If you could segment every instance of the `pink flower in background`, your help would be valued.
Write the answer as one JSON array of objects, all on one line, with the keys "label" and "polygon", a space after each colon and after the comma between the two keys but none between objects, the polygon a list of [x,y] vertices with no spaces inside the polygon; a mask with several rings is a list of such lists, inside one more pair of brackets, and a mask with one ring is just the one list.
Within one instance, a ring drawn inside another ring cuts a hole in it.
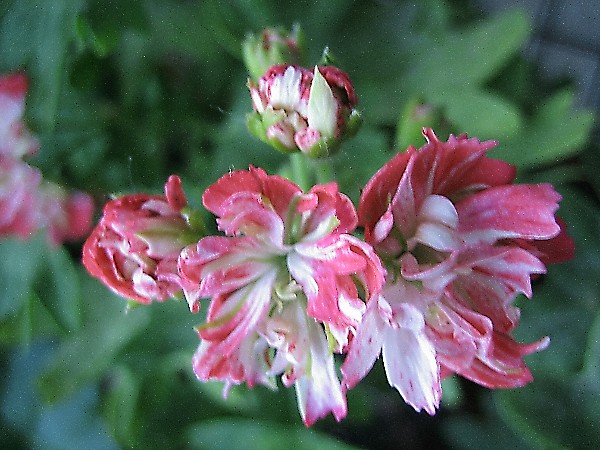
[{"label": "pink flower in background", "polygon": [[38,191],[41,180],[41,173],[23,162],[14,160],[0,155],[0,237],[16,235],[22,239],[28,239],[38,230],[42,222],[42,217],[40,211],[40,202]]},{"label": "pink flower in background", "polygon": [[[179,177],[171,176],[165,186],[165,196],[141,194],[127,195],[110,201],[104,206],[103,216],[86,241],[83,248],[83,263],[87,270],[118,294],[132,300],[146,304],[154,300],[162,301],[181,292],[177,272],[177,260],[179,253],[187,243],[189,227],[182,213],[187,202]],[[81,208],[76,199],[71,209],[76,217]]]},{"label": "pink flower in background", "polygon": [[424,129],[428,143],[417,151],[412,147],[395,157],[374,175],[362,193],[358,214],[360,222],[365,228],[365,238],[376,250],[388,268],[387,282],[379,298],[370,302],[343,366],[344,383],[350,388],[366,375],[377,357],[382,354],[388,380],[417,411],[424,409],[432,415],[438,406],[441,394],[440,377],[457,373],[487,387],[516,387],[531,381],[532,377],[522,359],[524,355],[544,348],[548,343],[547,337],[531,344],[519,344],[509,335],[519,321],[519,311],[512,303],[519,292],[531,297],[531,277],[545,272],[544,261],[556,261],[562,259],[551,247],[556,242],[561,250],[571,254],[573,245],[554,217],[560,197],[550,185],[512,185],[516,172],[510,164],[484,156],[496,143],[451,136],[447,142],[440,142],[431,129]]},{"label": "pink flower in background", "polygon": [[336,150],[341,140],[355,133],[359,124],[359,114],[354,108],[358,101],[355,91],[347,74],[333,66],[315,67],[314,71],[291,65],[274,65],[260,78],[256,84],[250,81],[249,85],[255,113],[249,116],[250,129],[260,139],[285,152],[301,151],[310,156],[317,157],[327,156]]},{"label": "pink flower in background", "polygon": [[349,234],[357,225],[356,213],[350,200],[338,191],[335,183],[314,186],[308,193],[303,193],[295,184],[278,176],[269,176],[261,169],[251,167],[249,171],[236,171],[224,176],[206,190],[203,196],[204,206],[216,215],[219,227],[228,236],[209,236],[184,249],[178,262],[185,296],[193,305],[201,298],[212,298],[205,323],[197,329],[202,340],[194,359],[194,370],[200,380],[222,380],[228,386],[245,382],[251,387],[258,383],[275,387],[274,377],[280,375],[285,386],[295,385],[300,412],[307,426],[331,412],[339,420],[346,415],[346,401],[334,367],[333,352],[343,352],[360,321],[365,306],[359,291],[367,298],[377,294],[383,282],[384,271],[371,247]]},{"label": "pink flower in background", "polygon": [[27,89],[27,77],[23,74],[18,73],[0,76],[0,156],[8,157],[19,159],[26,155],[35,153],[39,146],[37,140],[30,134],[22,120],[25,106],[25,97]]},{"label": "pink flower in background", "polygon": [[61,188],[56,185],[47,182],[41,189],[41,210],[50,243],[54,245],[58,245],[65,241],[75,241],[86,237],[90,230],[92,225],[92,219],[94,211],[94,203],[92,198],[88,194],[81,192],[75,192],[68,194]]},{"label": "pink flower in background", "polygon": [[49,241],[55,246],[66,240],[75,240],[83,238],[90,229],[94,206],[91,197],[81,192],[69,194],[61,187],[56,184],[44,181],[39,170],[30,166],[21,159],[32,154],[38,149],[38,142],[28,131],[22,119],[24,111],[27,86],[27,77],[19,73],[0,76],[0,236],[16,235],[23,239],[28,239],[41,229],[47,229]]}]

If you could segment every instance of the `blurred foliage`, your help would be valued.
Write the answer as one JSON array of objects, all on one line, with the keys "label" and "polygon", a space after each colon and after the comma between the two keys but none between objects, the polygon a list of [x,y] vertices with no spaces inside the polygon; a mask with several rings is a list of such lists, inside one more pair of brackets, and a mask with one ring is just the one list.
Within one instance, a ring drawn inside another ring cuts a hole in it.
[{"label": "blurred foliage", "polygon": [[199,206],[201,191],[226,171],[258,164],[271,172],[286,173],[285,158],[251,137],[245,128],[245,114],[251,109],[240,45],[246,33],[260,31],[263,27],[301,23],[311,64],[317,61],[326,45],[354,81],[365,122],[359,134],[330,162],[333,176],[355,201],[366,180],[396,151],[423,143],[419,127],[430,125],[443,137],[452,131],[500,141],[492,155],[518,165],[521,181],[552,182],[564,196],[560,212],[577,244],[577,259],[550,269],[548,275],[536,281],[534,301],[520,301],[523,311],[519,337],[529,341],[550,334],[553,343],[548,350],[527,358],[536,380],[524,389],[494,393],[455,378],[445,381],[443,406],[435,418],[415,414],[387,384],[380,367],[348,395],[349,416],[338,425],[330,417],[306,431],[298,416],[292,391],[236,388],[223,401],[220,385],[195,382],[189,362],[198,341],[192,327],[201,320],[189,314],[185,303],[169,302],[126,311],[126,303],[84,273],[79,261],[80,247],[50,248],[42,237],[26,242],[7,240],[0,242],[0,388],[0,448],[109,448],[276,449],[285,444],[299,449],[402,448],[510,448],[598,448],[600,423],[600,187],[596,170],[600,149],[587,141],[594,120],[591,112],[574,110],[571,85],[548,86],[519,52],[531,30],[523,12],[514,11],[483,20],[463,1],[424,0],[420,2],[331,0],[318,2],[220,1],[150,0],[10,0],[0,3],[0,73],[26,70],[31,86],[27,101],[27,121],[43,145],[33,162],[48,178],[94,193],[99,205],[112,193],[140,191],[159,192],[170,173],[182,175],[191,203]]}]

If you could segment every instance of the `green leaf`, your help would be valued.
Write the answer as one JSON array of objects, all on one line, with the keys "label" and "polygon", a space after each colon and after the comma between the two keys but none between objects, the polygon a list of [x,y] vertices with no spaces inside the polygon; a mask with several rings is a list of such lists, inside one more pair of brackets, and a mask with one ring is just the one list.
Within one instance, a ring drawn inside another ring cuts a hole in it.
[{"label": "green leaf", "polygon": [[237,419],[223,418],[202,422],[189,428],[186,434],[189,441],[190,448],[206,450],[226,450],[234,448],[243,448],[247,450],[278,450],[282,448],[293,448],[297,450],[349,450],[356,448],[340,442],[330,437],[302,427],[290,427],[275,423],[263,422],[250,419]]},{"label": "green leaf", "polygon": [[43,255],[40,271],[37,275],[34,289],[41,303],[45,306],[52,317],[61,328],[66,331],[73,331],[80,326],[80,311],[79,280],[72,260],[63,247],[56,248],[46,248]]},{"label": "green leaf", "polygon": [[420,93],[433,92],[443,92],[452,87],[470,87],[472,91],[475,85],[481,83],[489,78],[507,62],[508,58],[517,52],[524,43],[530,31],[530,25],[524,13],[518,9],[491,18],[475,26],[470,25],[442,37],[443,41],[440,45],[433,48],[426,46],[416,51],[414,60],[407,65],[408,69],[402,81],[404,85]]},{"label": "green leaf", "polygon": [[[109,293],[104,286],[98,286],[94,289],[86,289],[85,298],[91,302],[95,302],[94,318],[88,317],[85,326],[71,335],[61,343],[49,367],[40,379],[40,387],[42,396],[48,401],[55,402],[71,394],[90,381],[97,380],[113,363],[117,355],[132,339],[146,328],[150,318],[150,311],[146,308],[138,308],[127,313],[123,313],[124,301]],[[97,304],[101,304],[100,310]]]},{"label": "green leaf", "polygon": [[12,7],[5,15],[0,25],[0,52],[3,56],[0,62],[0,70],[15,70],[27,65],[27,72],[31,79],[31,90],[27,100],[31,107],[28,113],[35,121],[36,128],[47,131],[54,128],[65,69],[69,43],[72,37],[71,31],[75,21],[75,14],[81,3],[80,1],[66,0],[55,0],[51,2],[40,0],[23,0],[14,2]]},{"label": "green leaf", "polygon": [[104,414],[110,431],[117,441],[127,448],[133,448],[136,439],[134,425],[135,425],[136,409],[140,392],[140,384],[137,377],[130,369],[125,366],[117,366],[108,374],[107,391],[103,404]]},{"label": "green leaf", "polygon": [[13,239],[2,239],[0,246],[0,319],[4,319],[17,313],[22,307],[27,298],[30,294],[37,270],[41,263],[41,258],[43,254],[46,243],[43,236],[37,236],[36,238],[28,241],[24,241]]},{"label": "green leaf", "polygon": [[505,138],[516,134],[522,128],[522,117],[516,106],[497,96],[483,92],[464,89],[454,89],[439,93],[433,93],[426,96],[432,103],[444,107],[446,115],[457,131],[465,132],[472,136],[476,136],[481,139],[496,138]]},{"label": "green leaf", "polygon": [[556,163],[578,153],[588,138],[594,121],[593,113],[589,111],[573,111],[573,93],[569,90],[563,90],[554,94],[542,103],[537,113],[518,135],[513,138],[502,141],[500,146],[489,152],[490,156],[501,158],[520,167],[531,168],[547,164]]}]

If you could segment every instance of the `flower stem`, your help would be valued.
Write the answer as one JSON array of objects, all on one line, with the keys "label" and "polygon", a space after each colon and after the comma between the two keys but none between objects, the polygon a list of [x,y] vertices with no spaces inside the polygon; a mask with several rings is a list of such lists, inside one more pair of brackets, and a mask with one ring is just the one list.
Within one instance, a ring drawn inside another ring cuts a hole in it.
[{"label": "flower stem", "polygon": [[332,162],[330,158],[320,158],[313,161],[314,166],[314,170],[316,174],[317,183],[322,184],[328,183],[334,180],[334,176],[333,171]]},{"label": "flower stem", "polygon": [[305,155],[300,152],[290,154],[290,158],[292,173],[293,181],[305,192],[309,190],[311,186],[310,176],[307,170],[308,166],[308,162],[306,159]]}]

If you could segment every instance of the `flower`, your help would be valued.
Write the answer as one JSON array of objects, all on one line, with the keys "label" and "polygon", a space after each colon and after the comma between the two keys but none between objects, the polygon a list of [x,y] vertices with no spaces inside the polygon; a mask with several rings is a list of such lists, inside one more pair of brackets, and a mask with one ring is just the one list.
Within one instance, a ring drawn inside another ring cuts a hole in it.
[{"label": "flower", "polygon": [[25,101],[25,96],[27,89],[27,80],[26,75],[19,73],[0,76],[0,156],[8,157],[19,159],[26,155],[34,154],[39,146],[37,141],[28,131],[22,119],[24,113]]},{"label": "flower", "polygon": [[154,300],[162,301],[181,292],[177,271],[177,259],[181,250],[188,244],[190,228],[182,211],[187,203],[179,177],[172,175],[165,185],[165,195],[154,195],[140,194],[126,195],[108,202],[104,207],[103,216],[86,241],[83,248],[83,263],[88,272],[99,279],[117,294],[140,303],[147,304]]},{"label": "flower", "polygon": [[42,214],[50,243],[54,245],[58,245],[65,241],[73,241],[81,239],[87,235],[92,225],[92,218],[94,210],[94,203],[92,197],[83,192],[78,192],[66,193],[62,188],[55,184],[46,182],[40,189],[41,214]]},{"label": "flower", "polygon": [[0,236],[16,235],[22,239],[28,239],[40,228],[43,219],[40,213],[40,202],[38,191],[42,177],[40,172],[23,162],[0,156]]},{"label": "flower", "polygon": [[531,277],[545,272],[544,261],[559,260],[550,243],[558,243],[561,250],[572,251],[572,243],[554,217],[560,197],[549,184],[513,185],[516,170],[510,164],[484,156],[496,142],[450,136],[447,142],[440,142],[431,129],[423,129],[428,143],[418,150],[413,147],[396,156],[375,174],[362,192],[358,213],[359,221],[365,228],[365,240],[373,246],[388,268],[388,278],[380,296],[370,301],[342,368],[345,386],[352,387],[369,371],[378,355],[382,354],[388,380],[417,411],[424,409],[432,415],[439,404],[441,393],[440,377],[455,373],[490,388],[522,386],[533,378],[521,357],[547,347],[548,337],[528,345],[515,342],[510,333],[519,322],[519,310],[512,303],[519,292],[531,297]]},{"label": "flower", "polygon": [[75,240],[83,237],[90,228],[94,205],[90,196],[81,192],[68,194],[58,185],[43,180],[40,171],[24,162],[23,158],[36,152],[38,148],[37,139],[30,134],[22,120],[25,104],[25,96],[27,89],[27,79],[24,74],[19,73],[0,76],[0,236],[16,235],[23,239],[28,239],[41,229],[47,229],[49,241],[55,246],[66,240]]},{"label": "flower", "polygon": [[342,140],[352,135],[357,131],[360,121],[360,116],[354,108],[358,101],[355,91],[347,74],[334,66],[315,67],[314,71],[292,65],[274,65],[256,82],[248,81],[255,112],[248,116],[248,123],[250,130],[255,136],[279,150],[287,153],[301,151],[311,157],[323,157],[334,153]]},{"label": "flower", "polygon": [[189,302],[194,303],[203,298],[211,298],[205,324],[198,326],[201,343],[194,358],[194,370],[200,381],[221,380],[228,386],[245,382],[250,386],[260,384],[275,387],[274,377],[280,375],[284,386],[295,386],[300,413],[307,427],[330,412],[339,420],[346,415],[346,400],[334,367],[333,352],[343,353],[364,312],[364,300],[378,293],[383,283],[383,267],[370,246],[350,235],[357,223],[356,212],[350,200],[338,191],[335,183],[315,186],[305,194],[298,186],[279,176],[269,176],[262,169],[251,167],[248,171],[236,171],[224,176],[206,190],[203,196],[204,206],[217,216],[217,223],[226,236],[209,236],[184,249],[179,260],[179,269],[185,294]]}]

